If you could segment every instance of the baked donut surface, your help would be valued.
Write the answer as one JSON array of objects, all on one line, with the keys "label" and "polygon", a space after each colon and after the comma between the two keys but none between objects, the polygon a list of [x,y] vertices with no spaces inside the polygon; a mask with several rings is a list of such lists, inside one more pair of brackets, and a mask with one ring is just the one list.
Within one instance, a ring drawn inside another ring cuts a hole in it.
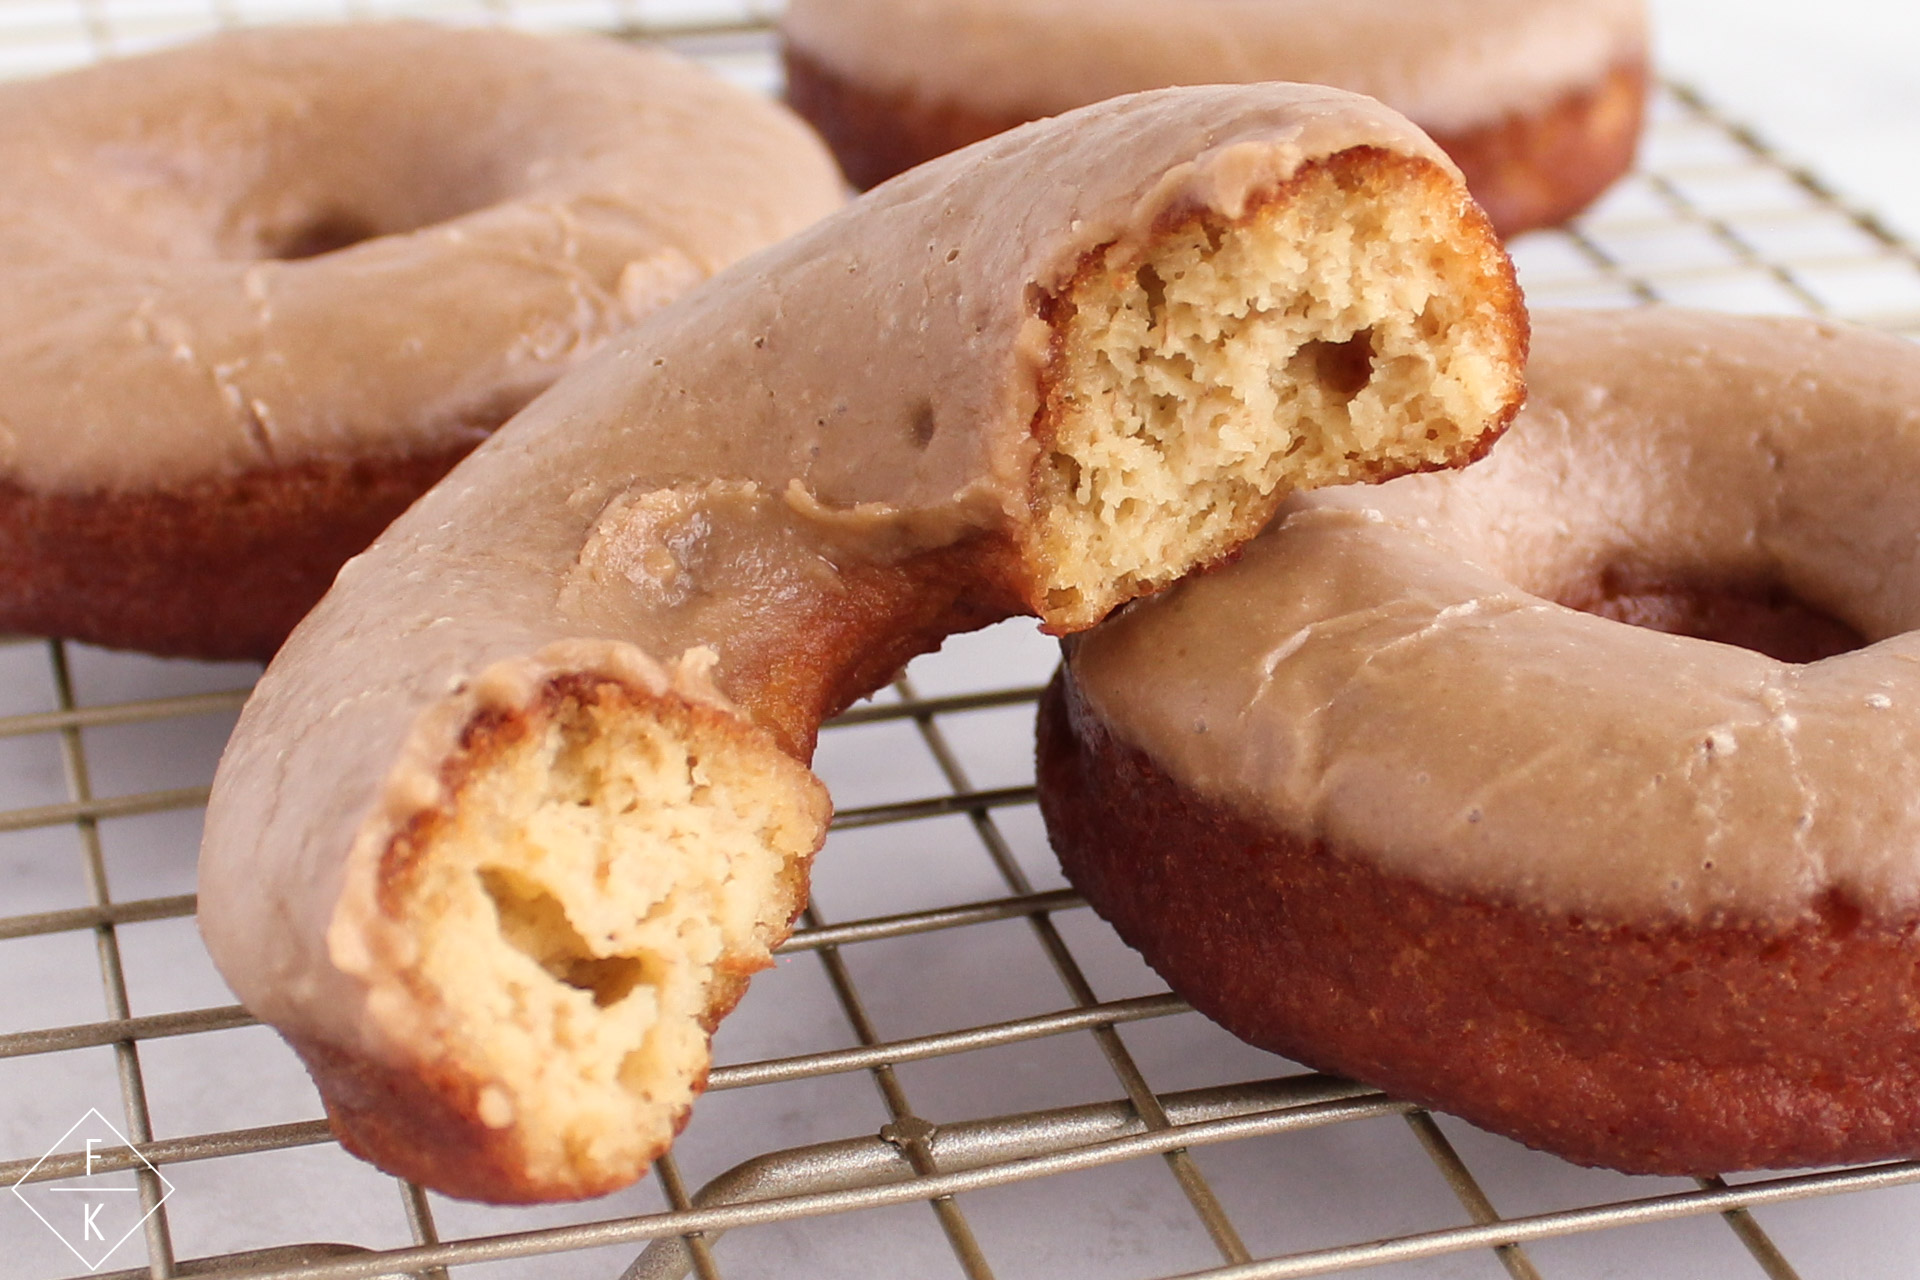
[{"label": "baked donut surface", "polygon": [[781,21],[789,101],[823,132],[855,186],[868,187],[929,158],[1029,120],[1112,96],[1167,85],[1277,80],[1327,84],[1373,96],[1411,117],[1454,159],[1501,235],[1564,222],[1631,167],[1648,79],[1645,0],[1108,0],[1094,8],[1067,0],[793,0]]},{"label": "baked donut surface", "polygon": [[1078,639],[1042,714],[1041,804],[1068,875],[1180,993],[1241,1036],[1322,1069],[1340,1071],[1575,1160],[1638,1172],[1691,1173],[1865,1160],[1920,1152],[1920,562],[1920,410],[1920,353],[1896,338],[1805,322],[1651,311],[1536,314],[1527,409],[1486,461],[1464,472],[1297,498],[1232,568],[1186,584]]},{"label": "baked donut surface", "polygon": [[0,628],[203,657],[266,657],[331,582],[334,572],[466,451],[607,336],[731,261],[824,215],[843,199],[831,159],[790,113],[670,55],[612,42],[394,23],[234,32],[189,46],[0,89],[0,560]]},{"label": "baked donut surface", "polygon": [[1442,155],[1398,115],[1338,91],[1265,86],[1147,94],[1016,131],[925,168],[718,277],[627,332],[484,444],[353,563],[272,663],[243,715],[216,778],[202,855],[200,921],[213,956],[250,1009],[285,1033],[313,1071],[341,1140],[386,1167],[457,1195],[515,1201],[591,1194],[630,1181],[666,1146],[706,1076],[708,1034],[798,912],[829,806],[804,762],[820,722],[950,633],[1024,611],[1066,631],[1237,547],[1294,487],[1450,464],[1480,453],[1519,398],[1526,325],[1506,257]]}]

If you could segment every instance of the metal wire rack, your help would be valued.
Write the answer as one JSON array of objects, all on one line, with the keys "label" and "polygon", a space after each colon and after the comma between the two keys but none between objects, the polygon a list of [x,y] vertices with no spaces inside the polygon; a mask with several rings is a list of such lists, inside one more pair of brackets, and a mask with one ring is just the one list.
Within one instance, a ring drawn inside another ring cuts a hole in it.
[{"label": "metal wire rack", "polygon": [[[674,1151],[639,1188],[583,1205],[509,1210],[447,1201],[353,1161],[334,1145],[293,1056],[230,999],[193,932],[192,863],[210,770],[254,672],[246,667],[169,663],[52,642],[0,639],[0,1182],[28,1190],[119,1169],[150,1215],[110,1260],[116,1277],[624,1276],[1178,1276],[1236,1280],[1366,1271],[1369,1276],[1904,1275],[1920,1244],[1912,1219],[1920,1162],[1689,1182],[1580,1170],[1376,1093],[1242,1047],[1187,1010],[1062,886],[1031,803],[1030,709],[1054,654],[1032,631],[1004,627],[957,641],[823,734],[819,765],[841,805],[803,925],[718,1036],[710,1092]],[[1661,299],[1725,309],[1824,313],[1912,335],[1920,332],[1920,254],[1684,86],[1666,85],[1655,103],[1642,167],[1572,231],[1529,235],[1512,247],[1534,304],[1625,305]],[[717,0],[83,0],[0,6],[0,75],[45,70],[235,22],[385,13],[607,29],[667,39],[762,87],[775,80],[764,10]],[[0,1276],[77,1275],[74,1256],[11,1196],[0,1195]],[[128,1143],[80,1151],[57,1141],[92,1106]]]}]

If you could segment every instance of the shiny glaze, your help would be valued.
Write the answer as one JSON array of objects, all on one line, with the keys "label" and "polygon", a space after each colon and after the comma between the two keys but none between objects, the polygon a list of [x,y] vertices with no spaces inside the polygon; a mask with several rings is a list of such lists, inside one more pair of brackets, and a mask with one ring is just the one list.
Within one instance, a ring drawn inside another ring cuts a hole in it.
[{"label": "shiny glaze", "polygon": [[397,23],[245,31],[37,81],[0,85],[0,371],[0,480],[37,493],[164,488],[298,462],[443,453],[476,441],[614,332],[738,257],[805,225],[842,202],[837,170],[811,132],[781,108],[668,54],[610,41]]},{"label": "shiny glaze", "polygon": [[[1795,921],[1837,894],[1874,916],[1920,909],[1920,450],[1920,350],[1895,338],[1808,322],[1651,311],[1536,313],[1528,408],[1485,461],[1463,471],[1296,497],[1237,564],[1137,606],[1071,644],[1071,675],[1102,722],[1189,788],[1296,836],[1311,837],[1434,887],[1605,919]],[[1609,574],[1718,592],[1777,593],[1852,628],[1868,645],[1811,663],[1785,662],[1746,648],[1634,626],[1567,607]]]}]

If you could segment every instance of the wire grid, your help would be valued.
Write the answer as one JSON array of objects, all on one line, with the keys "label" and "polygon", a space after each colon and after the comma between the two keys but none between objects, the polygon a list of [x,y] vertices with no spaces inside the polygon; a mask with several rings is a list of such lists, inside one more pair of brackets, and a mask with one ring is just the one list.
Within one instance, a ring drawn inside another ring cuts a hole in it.
[{"label": "wire grid", "polygon": [[[245,694],[251,668],[168,663],[38,640],[0,642],[0,905],[0,1185],[55,1183],[87,1172],[86,1152],[44,1150],[74,1116],[48,1111],[47,1089],[114,1115],[139,1157],[187,1189],[164,1205],[160,1180],[125,1148],[94,1152],[94,1170],[135,1170],[146,1221],[119,1261],[145,1247],[146,1265],[113,1276],[354,1277],[504,1273],[662,1277],[788,1273],[851,1274],[1301,1276],[1377,1267],[1401,1275],[1567,1276],[1648,1257],[1626,1229],[1685,1220],[1714,1228],[1646,1246],[1692,1273],[1792,1277],[1834,1244],[1819,1223],[1844,1221],[1897,1238],[1899,1215],[1857,1193],[1920,1182],[1920,1162],[1697,1182],[1592,1174],[1225,1040],[1146,974],[1058,879],[1035,821],[1029,752],[1031,708],[1053,652],[1029,632],[1001,628],[957,643],[824,732],[820,766],[842,803],[803,924],[721,1034],[709,1093],[684,1139],[637,1190],[569,1209],[497,1210],[447,1201],[361,1166],[336,1148],[286,1050],[225,995],[192,934],[191,860],[214,756]],[[1685,87],[1667,85],[1655,101],[1643,166],[1573,230],[1527,236],[1512,247],[1534,304],[1628,305],[1660,299],[1726,309],[1827,314],[1911,335],[1920,332],[1920,257]],[[764,12],[709,4],[506,0],[496,3],[275,5],[272,16],[325,17],[395,11],[662,35],[762,86],[774,81]],[[43,70],[262,16],[247,0],[98,0],[0,9],[0,68]],[[202,1192],[224,1200],[286,1176],[305,1206],[380,1200],[388,1213],[310,1229],[285,1207],[233,1208],[210,1251],[175,1247],[195,1170],[241,1168]],[[72,1272],[67,1256],[0,1235],[0,1275]],[[1330,1233],[1285,1206],[1359,1187],[1367,1204]],[[1821,1196],[1829,1209],[1776,1239],[1760,1220],[1777,1205]],[[206,1085],[157,1128],[150,1078]],[[86,967],[98,973],[92,1016],[78,1016],[61,985]],[[254,1085],[296,1100],[293,1116],[255,1124]],[[865,1108],[879,1124],[831,1129]],[[246,1161],[300,1157],[261,1172]]]}]

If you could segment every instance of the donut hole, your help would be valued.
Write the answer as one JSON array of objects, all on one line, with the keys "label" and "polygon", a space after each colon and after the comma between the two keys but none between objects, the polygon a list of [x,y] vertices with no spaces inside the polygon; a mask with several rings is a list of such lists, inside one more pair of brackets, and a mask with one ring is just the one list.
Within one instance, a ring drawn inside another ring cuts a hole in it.
[{"label": "donut hole", "polygon": [[1447,465],[1466,455],[1517,394],[1519,370],[1504,304],[1514,297],[1504,261],[1484,224],[1463,209],[1449,177],[1427,162],[1359,148],[1310,165],[1231,224],[1201,218],[1163,232],[1143,250],[1108,247],[1090,254],[1067,289],[1044,310],[1058,335],[1039,425],[1051,448],[1036,474],[1039,558],[1048,577],[1047,617],[1056,627],[1090,624],[1116,604],[1227,555],[1295,490]]},{"label": "donut hole", "polygon": [[312,258],[344,249],[385,234],[372,220],[349,211],[335,209],[322,211],[305,220],[283,230],[263,236],[258,257],[273,260],[298,260]]},{"label": "donut hole", "polygon": [[392,860],[396,905],[420,940],[415,972],[401,979],[412,989],[434,991],[443,1003],[424,1012],[463,1063],[477,1064],[502,1127],[512,1123],[532,1165],[551,1173],[625,1167],[664,1144],[704,1070],[709,1011],[732,1002],[740,976],[768,962],[767,941],[796,908],[791,893],[817,837],[817,825],[795,800],[788,773],[800,768],[768,745],[757,752],[721,717],[702,718],[675,702],[656,701],[608,679],[569,675],[553,681],[531,711],[482,713],[468,728],[456,803],[438,819],[421,845]]},{"label": "donut hole", "polygon": [[1865,647],[1870,641],[1853,626],[1799,597],[1781,581],[1696,581],[1654,578],[1612,565],[1575,591],[1564,594],[1559,603],[1597,616],[1656,631],[1738,646],[1787,663],[1810,663]]},{"label": "donut hole", "polygon": [[[314,259],[377,238],[433,227],[526,197],[535,186],[527,141],[479,130],[467,136],[454,118],[393,125],[374,137],[353,104],[320,95],[298,119],[259,119],[252,135],[196,147],[171,135],[104,149],[96,165],[64,185],[74,228],[114,250],[173,260],[257,261]],[[172,147],[193,151],[190,163],[171,151]]]},{"label": "donut hole", "polygon": [[[374,239],[411,233],[554,190],[558,204],[567,201],[566,181],[588,162],[555,155],[558,142],[525,127],[520,112],[476,113],[418,100],[417,91],[404,84],[347,87],[318,78],[284,87],[285,99],[239,125],[182,118],[167,131],[114,147],[89,174],[103,190],[111,215],[97,220],[100,234],[115,248],[158,234],[150,249],[165,257],[227,261],[299,261],[322,257]],[[479,83],[470,89],[480,102],[490,86]]]},{"label": "donut hole", "polygon": [[299,261],[322,257],[380,237],[405,234],[486,210],[520,195],[515,183],[484,158],[432,153],[435,139],[418,143],[429,154],[410,171],[395,154],[366,155],[360,139],[315,129],[315,136],[280,139],[276,151],[339,149],[358,158],[365,171],[309,173],[295,167],[295,159],[243,148],[211,158],[203,171],[128,148],[99,174],[95,190],[72,193],[71,227],[111,250],[174,261]]},{"label": "donut hole", "polygon": [[[322,257],[381,237],[401,235],[450,222],[485,209],[514,195],[506,185],[463,156],[443,152],[424,165],[427,171],[407,176],[369,160],[366,172],[339,179],[336,189],[320,189],[310,176],[276,175],[288,185],[276,189],[266,181],[235,195],[219,220],[224,229],[213,247],[216,256],[227,259],[298,261]],[[432,150],[431,140],[419,144]]]}]

